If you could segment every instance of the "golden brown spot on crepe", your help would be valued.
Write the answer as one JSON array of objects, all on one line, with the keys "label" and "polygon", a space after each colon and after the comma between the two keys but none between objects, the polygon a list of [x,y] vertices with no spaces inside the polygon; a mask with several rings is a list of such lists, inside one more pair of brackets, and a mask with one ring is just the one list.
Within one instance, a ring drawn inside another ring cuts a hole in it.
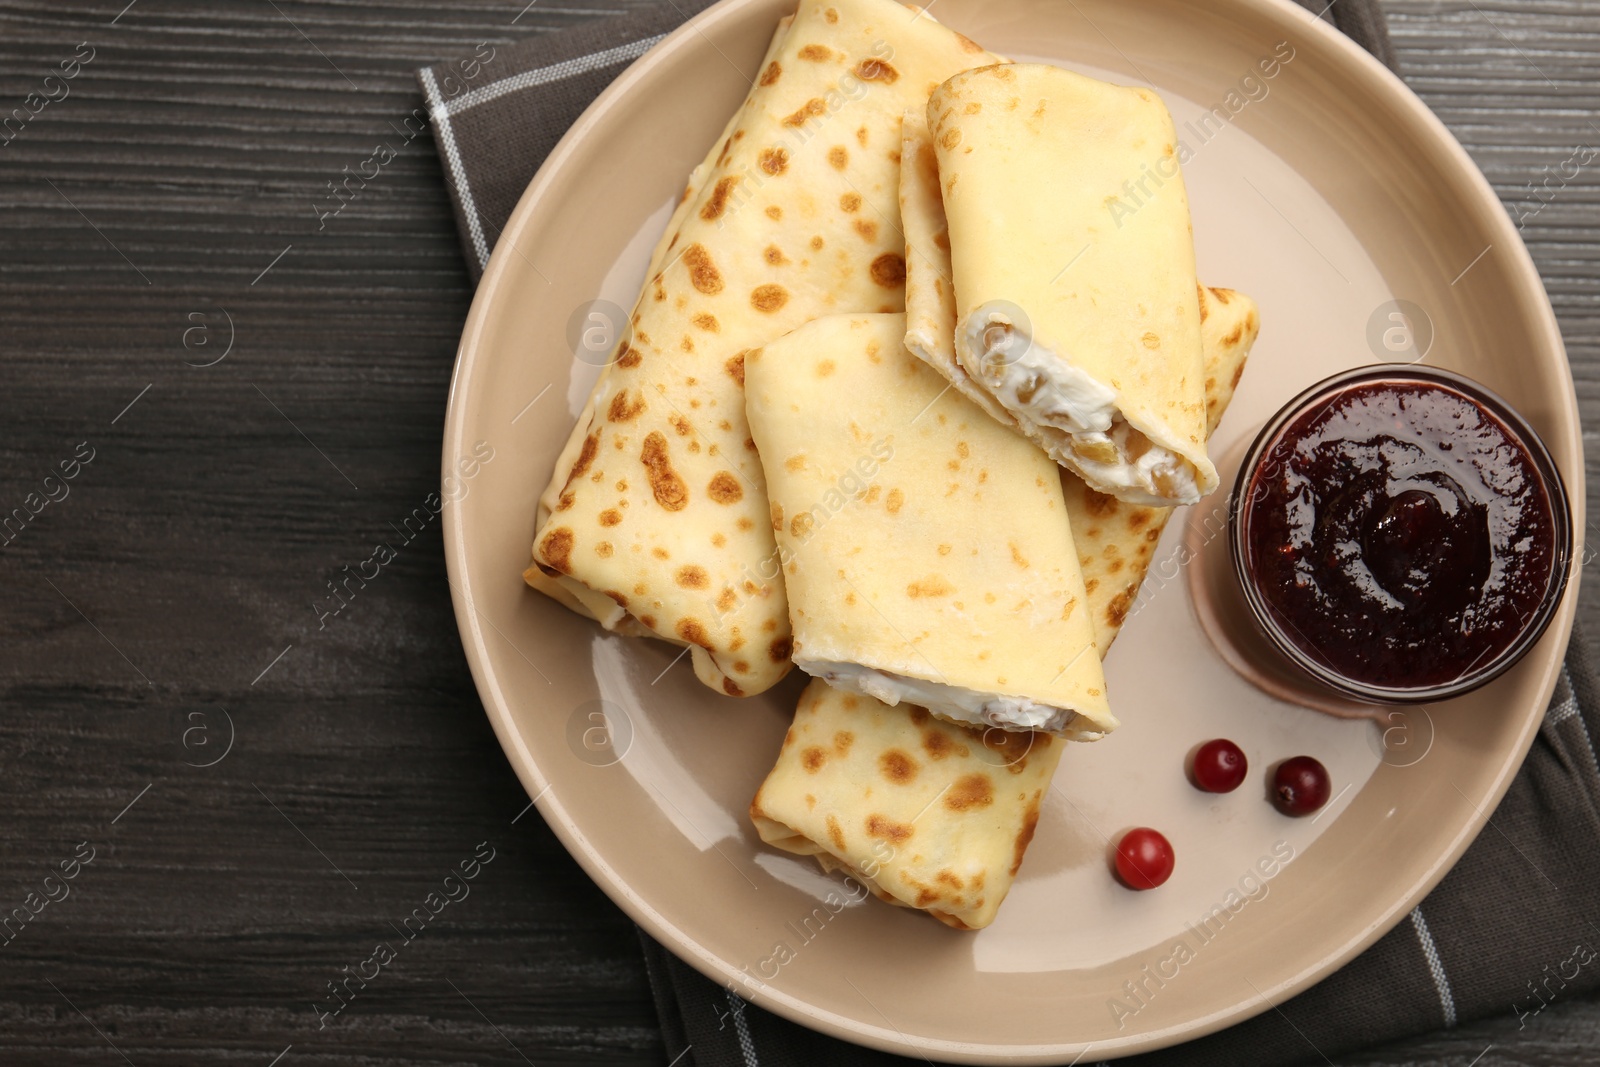
[{"label": "golden brown spot on crepe", "polygon": [[715,333],[720,331],[720,325],[716,317],[709,313],[701,313],[694,316],[693,321],[696,326],[703,330]]},{"label": "golden brown spot on crepe", "polygon": [[708,251],[699,242],[689,245],[683,255],[683,260],[689,269],[691,283],[696,290],[707,295],[715,295],[723,290],[723,281]]},{"label": "golden brown spot on crepe", "polygon": [[829,838],[837,850],[842,853],[846,850],[846,841],[840,825],[836,817],[829,814],[826,818],[826,825]]},{"label": "golden brown spot on crepe", "polygon": [[837,731],[833,738],[833,746],[838,755],[842,757],[847,756],[855,738],[853,733],[849,731]]},{"label": "golden brown spot on crepe", "polygon": [[[766,173],[773,176],[781,175],[786,169],[789,157],[787,150],[781,147],[763,149],[758,158],[758,166]],[[774,208],[768,208],[768,214],[775,219],[781,217],[781,209],[776,209],[778,213],[773,215]]]},{"label": "golden brown spot on crepe", "polygon": [[1110,565],[1108,569],[1110,573],[1114,574],[1120,571],[1124,565],[1124,561],[1120,559],[1115,559]]},{"label": "golden brown spot on crepe", "polygon": [[898,823],[881,814],[870,814],[866,821],[866,829],[869,836],[901,843],[909,839],[913,833],[913,828],[908,825]]},{"label": "golden brown spot on crepe", "polygon": [[836,9],[831,7],[824,10],[824,17],[829,24],[837,23],[839,19],[839,15]]},{"label": "golden brown spot on crepe", "polygon": [[875,221],[864,219],[859,219],[854,222],[854,228],[858,234],[868,241],[872,241],[876,240],[878,232],[878,225]]},{"label": "golden brown spot on crepe", "polygon": [[608,527],[618,525],[622,520],[622,516],[619,510],[613,509],[607,509],[600,513],[599,520],[601,525]]},{"label": "golden brown spot on crepe", "polygon": [[651,553],[654,558],[664,561],[670,559],[670,554],[665,548],[657,546],[651,549]]},{"label": "golden brown spot on crepe", "polygon": [[641,354],[624,340],[619,349],[616,359],[617,364],[625,368],[631,368],[638,365],[641,360]]},{"label": "golden brown spot on crepe", "polygon": [[706,571],[702,567],[695,565],[685,565],[679,569],[676,575],[676,582],[681,588],[705,589],[709,584],[709,579]]},{"label": "golden brown spot on crepe", "polygon": [[752,291],[750,300],[752,307],[759,311],[766,313],[774,313],[781,309],[787,302],[789,298],[788,292],[784,287],[774,284],[767,284],[758,287]]},{"label": "golden brown spot on crepe", "polygon": [[1115,597],[1108,605],[1106,610],[1108,622],[1114,627],[1119,627],[1123,624],[1132,605],[1133,595],[1131,590],[1125,590]]},{"label": "golden brown spot on crepe", "polygon": [[804,454],[800,453],[789,457],[785,462],[785,469],[791,473],[799,473],[805,469],[806,462]]},{"label": "golden brown spot on crepe", "polygon": [[819,235],[812,238],[810,242],[810,247],[814,250],[821,250],[824,246],[823,238]]},{"label": "golden brown spot on crepe", "polygon": [[801,754],[801,761],[804,768],[810,773],[816,773],[825,764],[827,757],[825,750],[817,746],[812,746],[803,750]]},{"label": "golden brown spot on crepe", "polygon": [[603,594],[615,602],[620,606],[624,608],[628,607],[628,600],[622,593],[610,590],[606,590]]},{"label": "golden brown spot on crepe", "polygon": [[1214,288],[1210,290],[1219,303],[1226,305],[1230,303],[1231,291],[1226,289]]},{"label": "golden brown spot on crepe", "polygon": [[595,550],[597,555],[601,558],[610,558],[614,550],[613,545],[607,541],[601,541],[596,546]]},{"label": "golden brown spot on crepe", "polygon": [[[731,587],[724,589],[717,599],[717,607],[724,613],[732,609],[737,599],[737,595]],[[742,672],[748,672],[748,666],[741,663],[734,666]],[[731,646],[735,650],[744,643],[741,639],[736,639]]]},{"label": "golden brown spot on crepe", "polygon": [[783,124],[789,126],[800,126],[805,124],[810,118],[823,114],[827,107],[821,98],[812,98],[803,106],[783,120]]},{"label": "golden brown spot on crepe", "polygon": [[569,492],[564,492],[560,495],[555,511],[562,511],[569,510],[575,502],[575,498],[573,494]]},{"label": "golden brown spot on crepe", "polygon": [[931,717],[930,713],[924,708],[919,706],[912,706],[909,712],[909,716],[912,722],[919,726],[929,721]]},{"label": "golden brown spot on crepe", "polygon": [[806,794],[804,797],[808,811],[814,810],[817,802],[814,794]]},{"label": "golden brown spot on crepe", "polygon": [[1158,349],[1160,346],[1160,339],[1158,335],[1153,332],[1146,331],[1141,338],[1141,343],[1148,349]]},{"label": "golden brown spot on crepe", "polygon": [[916,762],[902,750],[895,748],[884,752],[879,758],[879,764],[883,773],[889,780],[898,784],[905,784],[913,780],[917,775],[919,768]]},{"label": "golden brown spot on crepe", "polygon": [[1040,733],[989,730],[984,733],[982,740],[984,747],[997,753],[1010,773],[1017,774],[1026,769],[1028,756],[1036,746],[1042,751],[1048,748],[1053,740],[1048,734]]},{"label": "golden brown spot on crepe", "polygon": [[947,792],[944,799],[944,806],[950,810],[960,812],[987,807],[993,802],[994,794],[992,783],[986,775],[979,773],[965,775],[958,779]]},{"label": "golden brown spot on crepe", "polygon": [[711,478],[707,490],[708,496],[714,501],[721,504],[733,504],[742,499],[743,493],[742,487],[738,479],[733,473],[726,471],[720,471]]},{"label": "golden brown spot on crepe", "polygon": [[828,377],[836,370],[836,364],[831,360],[821,360],[816,367],[816,373],[818,377]]},{"label": "golden brown spot on crepe", "polygon": [[891,514],[897,514],[903,505],[904,501],[904,493],[898,488],[894,488],[889,491],[886,501],[886,509]]},{"label": "golden brown spot on crepe", "polygon": [[580,454],[569,475],[566,485],[570,486],[574,480],[588,471],[597,453],[599,442],[599,432],[596,431],[585,438]]},{"label": "golden brown spot on crepe", "polygon": [[765,213],[770,219],[778,220],[782,218],[782,209],[777,205],[770,205],[765,209]]},{"label": "golden brown spot on crepe", "polygon": [[887,252],[874,259],[870,268],[871,277],[875,283],[886,288],[894,288],[903,284],[905,279],[905,262],[902,256],[896,253]]},{"label": "golden brown spot on crepe", "polygon": [[875,483],[867,489],[863,499],[866,503],[875,503],[881,494],[881,486]]},{"label": "golden brown spot on crepe", "polygon": [[925,597],[934,598],[949,595],[955,591],[953,586],[940,576],[936,575],[930,575],[907,585],[907,595],[913,599]]},{"label": "golden brown spot on crepe", "polygon": [[856,132],[856,137],[859,143],[863,148],[867,146],[869,138],[869,129],[865,126],[860,126]]},{"label": "golden brown spot on crepe", "polygon": [[638,617],[641,623],[648,628],[654,629],[656,624],[654,616],[647,614],[643,614]]},{"label": "golden brown spot on crepe", "polygon": [[1232,379],[1232,387],[1236,388],[1242,376],[1244,367],[1241,363],[1235,370]]},{"label": "golden brown spot on crepe", "polygon": [[730,678],[723,678],[722,686],[725,693],[730,696],[737,697],[744,695],[742,689]]},{"label": "golden brown spot on crepe", "polygon": [[1131,528],[1136,530],[1147,522],[1151,516],[1150,510],[1146,508],[1135,508],[1130,510],[1130,514],[1128,518],[1128,523]]},{"label": "golden brown spot on crepe", "polygon": [[779,266],[786,265],[790,262],[779,247],[775,245],[770,245],[763,251],[763,256],[767,264],[774,266]]},{"label": "golden brown spot on crepe", "polygon": [[881,81],[888,85],[898,79],[900,73],[891,65],[887,61],[875,58],[867,58],[858,63],[855,69],[856,76],[865,81]]},{"label": "golden brown spot on crepe", "polygon": [[1223,341],[1224,345],[1236,345],[1240,341],[1242,336],[1243,324],[1242,323],[1235,326],[1232,332],[1225,337]]},{"label": "golden brown spot on crepe", "polygon": [[678,511],[686,507],[689,497],[687,486],[671,465],[666,438],[658,431],[652,431],[646,438],[642,446],[641,459],[647,470],[654,498],[659,505],[669,511]]},{"label": "golden brown spot on crepe", "polygon": [[740,531],[747,531],[753,528],[753,522],[745,517],[740,517],[735,524]]},{"label": "golden brown spot on crepe", "polygon": [[545,563],[561,572],[571,574],[571,553],[575,543],[574,531],[566,527],[559,527],[547,533],[541,543],[540,551]]},{"label": "golden brown spot on crepe", "polygon": [[779,78],[782,72],[782,68],[778,61],[774,60],[769,64],[760,77],[759,84],[764,87],[774,84]]},{"label": "golden brown spot on crepe", "polygon": [[836,145],[829,150],[827,158],[830,164],[837,170],[843,170],[848,166],[849,158],[848,151],[842,146]]},{"label": "golden brown spot on crepe", "polygon": [[725,364],[725,371],[743,388],[745,379],[744,371],[745,367],[745,360],[748,350],[739,353],[729,358]]},{"label": "golden brown spot on crepe", "polygon": [[814,520],[811,512],[803,512],[794,516],[789,525],[791,536],[798,538],[804,537],[814,525]]},{"label": "golden brown spot on crepe", "polygon": [[692,432],[692,428],[688,421],[680,414],[675,414],[669,417],[669,422],[680,436],[687,436]]},{"label": "golden brown spot on crepe", "polygon": [[716,183],[710,196],[701,209],[700,216],[703,220],[709,221],[718,218],[726,208],[732,191],[738,180],[738,176],[729,176],[721,179]]},{"label": "golden brown spot on crepe", "polygon": [[720,533],[715,533],[711,536],[710,540],[714,547],[720,548],[726,546],[726,536]]},{"label": "golden brown spot on crepe", "polygon": [[953,741],[948,734],[936,725],[922,731],[922,750],[933,760],[941,760],[952,755],[966,755],[966,746]]},{"label": "golden brown spot on crepe", "polygon": [[824,62],[832,58],[832,51],[823,45],[810,44],[801,48],[798,54],[800,58],[815,62]]},{"label": "golden brown spot on crepe", "polygon": [[[693,353],[695,350],[694,341],[686,334],[680,342],[680,346],[683,351]],[[687,303],[687,300],[681,302],[680,306]]]},{"label": "golden brown spot on crepe", "polygon": [[1115,498],[1090,489],[1086,489],[1084,499],[1086,509],[1091,515],[1102,516],[1116,512],[1118,503]]},{"label": "golden brown spot on crepe", "polygon": [[783,662],[788,660],[792,653],[792,637],[781,637],[773,640],[769,646],[769,656],[773,662]]},{"label": "golden brown spot on crepe", "polygon": [[915,907],[924,908],[930,904],[941,899],[941,894],[934,890],[925,887],[919,889],[918,893],[915,899]]},{"label": "golden brown spot on crepe", "polygon": [[860,196],[854,192],[850,192],[842,195],[840,199],[840,208],[847,213],[853,213],[859,209],[862,201]]},{"label": "golden brown spot on crepe", "polygon": [[948,150],[952,150],[961,144],[962,134],[960,128],[952,127],[944,132],[940,138],[940,145]]},{"label": "golden brown spot on crepe", "polygon": [[964,889],[964,884],[960,878],[950,869],[946,869],[938,872],[935,876],[935,881],[939,883],[950,887],[956,890]]},{"label": "golden brown spot on crepe", "polygon": [[845,594],[845,602],[847,606],[853,606],[857,603],[857,599],[853,591]]},{"label": "golden brown spot on crepe", "polygon": [[967,104],[964,109],[964,113],[968,115],[980,114],[982,110],[982,103],[974,101]]},{"label": "golden brown spot on crepe", "polygon": [[685,641],[709,650],[711,647],[709,638],[705,629],[699,621],[692,618],[685,618],[678,622],[675,629],[677,635]]},{"label": "golden brown spot on crepe", "polygon": [[1038,799],[1036,795],[1025,811],[1022,826],[1015,841],[1013,861],[1009,873],[1014,877],[1020,868],[1026,851],[1033,838],[1039,818]]},{"label": "golden brown spot on crepe", "polygon": [[1010,542],[1009,545],[1012,561],[1021,568],[1026,569],[1030,566],[1029,561],[1023,555],[1015,542]]}]

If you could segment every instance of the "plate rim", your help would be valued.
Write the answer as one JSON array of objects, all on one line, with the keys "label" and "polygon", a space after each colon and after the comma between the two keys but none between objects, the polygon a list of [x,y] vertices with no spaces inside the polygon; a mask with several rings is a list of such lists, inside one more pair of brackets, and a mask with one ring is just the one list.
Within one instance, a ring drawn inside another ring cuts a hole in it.
[{"label": "plate rim", "polygon": [[[776,987],[739,985],[742,997],[793,1022],[846,1041],[898,1054],[936,1054],[961,1063],[1052,1063],[1095,1047],[1103,1058],[1118,1058],[1194,1040],[1247,1020],[1310,988],[1354,959],[1400,923],[1452,869],[1486,825],[1525,760],[1564,665],[1564,652],[1545,665],[1536,703],[1528,709],[1485,798],[1427,872],[1343,947],[1262,991],[1260,998],[1175,1026],[1140,1032],[1112,1042],[1015,1045],[910,1037],[817,1007]],[[497,677],[468,583],[467,534],[460,508],[448,508],[442,532],[452,605],[471,674],[499,744],[540,815],[592,881],[641,928],[706,977],[730,989],[739,976],[649,903],[643,894],[616,874],[554,793],[518,729]],[[769,0],[719,0],[664,36],[605,88],[561,137],[518,199],[477,287],[462,332],[451,377],[441,451],[441,478],[448,476],[467,436],[463,399],[480,364],[480,345],[510,258],[502,249],[519,237],[557,171],[608,111],[627,99],[636,84],[711,25],[743,8]],[[1488,180],[1451,131],[1401,78],[1351,39],[1292,0],[1232,0],[1236,7],[1266,20],[1287,18],[1334,50],[1353,79],[1366,82],[1430,133],[1467,181],[1474,200],[1497,209],[1488,215],[1499,246],[1513,254],[1508,267],[1517,288],[1531,292],[1544,342],[1567,364],[1559,413],[1583,456],[1576,393],[1561,332],[1538,270]],[[1556,638],[1564,651],[1574,625],[1582,567],[1573,567],[1566,591],[1541,645]],[[1586,487],[1581,479],[1566,479],[1574,530],[1572,554],[1581,560],[1585,542]]]}]

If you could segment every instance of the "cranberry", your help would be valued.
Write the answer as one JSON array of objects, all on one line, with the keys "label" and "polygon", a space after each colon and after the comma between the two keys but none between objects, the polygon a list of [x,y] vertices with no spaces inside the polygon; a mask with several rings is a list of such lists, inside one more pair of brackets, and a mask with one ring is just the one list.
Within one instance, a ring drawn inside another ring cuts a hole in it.
[{"label": "cranberry", "polygon": [[1272,798],[1274,805],[1284,814],[1297,817],[1310,814],[1321,808],[1329,799],[1331,784],[1327,770],[1320,762],[1310,756],[1299,756],[1286,760],[1277,767],[1273,777]]},{"label": "cranberry", "polygon": [[1194,756],[1192,766],[1193,783],[1201,790],[1213,793],[1231,793],[1246,779],[1248,763],[1244,753],[1235,743],[1225,739],[1215,739],[1202,744]]},{"label": "cranberry", "polygon": [[1151,828],[1142,827],[1128,830],[1118,842],[1115,853],[1115,866],[1118,877],[1128,888],[1139,890],[1153,889],[1165,883],[1173,872],[1175,860],[1172,844],[1159,832]]}]

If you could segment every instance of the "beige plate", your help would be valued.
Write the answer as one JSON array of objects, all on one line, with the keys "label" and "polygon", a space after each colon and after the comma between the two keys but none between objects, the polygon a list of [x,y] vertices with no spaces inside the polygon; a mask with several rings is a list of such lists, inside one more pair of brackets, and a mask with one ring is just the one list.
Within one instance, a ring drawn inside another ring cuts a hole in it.
[{"label": "beige plate", "polygon": [[[1177,554],[1182,523],[1171,524],[1151,575],[1152,598],[1128,624],[1106,667],[1123,730],[1067,756],[1017,885],[994,926],[974,936],[870,900],[834,915],[818,902],[833,884],[802,860],[761,848],[745,815],[748,801],[776,755],[800,685],[792,678],[766,696],[739,701],[703,689],[668,645],[615,638],[523,587],[536,500],[597,369],[575,361],[566,335],[575,309],[598,296],[630,307],[670,203],[739,100],[786,0],[727,0],[659,43],[596,101],[549,157],[513,215],[479,289],[462,339],[444,436],[446,474],[482,440],[495,456],[446,509],[446,550],[459,626],[478,688],[507,755],[546,820],[601,887],[654,936],[699,969],[777,1013],[847,1039],[913,1055],[968,1062],[1042,1062],[1129,1054],[1201,1035],[1265,1010],[1329,974],[1403,918],[1474,838],[1520,764],[1553,688],[1574,612],[1574,587],[1543,640],[1519,667],[1479,693],[1396,720],[1387,732],[1277,704],[1231,675],[1195,624]],[[1447,131],[1395,77],[1337,33],[1287,2],[1156,0],[941,0],[938,17],[1002,54],[1045,58],[1123,82],[1152,81],[1179,120],[1202,280],[1251,292],[1262,306],[1263,334],[1212,453],[1223,456],[1282,402],[1321,376],[1404,351],[1404,320],[1390,320],[1387,300],[1411,300],[1433,323],[1427,360],[1477,377],[1517,406],[1543,434],[1571,490],[1575,528],[1584,530],[1582,460],[1574,393],[1555,320],[1527,254],[1492,190]],[[1178,871],[1160,891],[1119,890],[1106,870],[1106,837],[1134,825],[1157,825],[1176,845]],[[1315,821],[1282,818],[1263,799],[1264,770],[1277,759],[1314,753],[1331,769],[1337,796]],[[1195,792],[1181,773],[1186,751],[1214,735],[1238,740],[1254,768],[1248,786],[1224,798]],[[1249,76],[1282,41],[1294,54],[1269,81]],[[1199,131],[1198,116],[1213,105],[1236,113]]]}]

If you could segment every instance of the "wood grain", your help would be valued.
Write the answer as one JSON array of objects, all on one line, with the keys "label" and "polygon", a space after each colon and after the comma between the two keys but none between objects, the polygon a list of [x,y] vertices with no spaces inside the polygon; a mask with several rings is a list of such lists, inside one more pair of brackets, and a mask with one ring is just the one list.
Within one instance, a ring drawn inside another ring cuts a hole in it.
[{"label": "wood grain", "polygon": [[[0,548],[0,811],[0,913],[18,905],[83,840],[96,858],[0,952],[0,1063],[186,1063],[328,1064],[665,1063],[632,927],[579,870],[527,805],[481,713],[454,634],[437,527],[420,534],[337,616],[320,626],[314,604],[433,490],[451,358],[470,296],[432,142],[418,137],[323,231],[313,206],[342,167],[359,162],[420,102],[411,74],[421,64],[629,8],[633,0],[577,4],[147,0],[0,0],[0,114],[18,104],[87,40],[95,56],[0,152],[0,517],[44,491],[44,478],[86,441],[95,458]],[[1586,2],[1441,3],[1401,0],[1387,5],[1408,79],[1461,139],[1508,203],[1579,144],[1599,145],[1600,10]],[[1561,320],[1586,413],[1600,413],[1600,246],[1595,175],[1586,169],[1528,222],[1525,234]],[[1370,1053],[1361,1064],[1456,1063],[1489,1065],[1586,1063],[1600,1027],[1600,1003],[1574,1000],[1528,1024],[1501,1019]],[[496,857],[338,1016],[322,1019],[330,983],[354,968],[484,840]],[[1582,614],[1600,633],[1600,590],[1590,587]]]}]

